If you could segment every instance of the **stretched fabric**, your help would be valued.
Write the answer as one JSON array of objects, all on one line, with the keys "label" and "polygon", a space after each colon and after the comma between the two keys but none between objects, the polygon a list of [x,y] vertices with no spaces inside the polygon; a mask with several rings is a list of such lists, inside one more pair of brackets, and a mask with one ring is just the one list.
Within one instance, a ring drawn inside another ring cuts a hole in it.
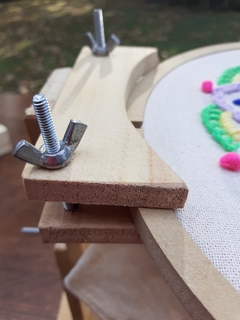
[{"label": "stretched fabric", "polygon": [[[143,126],[144,138],[166,163],[182,178],[189,188],[189,194],[184,208],[176,211],[176,216],[189,234],[202,251],[227,280],[240,292],[240,171],[234,172],[223,169],[219,165],[219,160],[226,152],[211,136],[201,122],[201,112],[204,108],[212,103],[212,95],[201,92],[201,85],[203,81],[210,80],[216,85],[218,77],[226,70],[240,65],[240,49],[232,51],[209,55],[188,62],[175,69],[163,78],[156,86],[150,96],[146,106]],[[240,92],[227,95],[229,102],[240,97]]]}]

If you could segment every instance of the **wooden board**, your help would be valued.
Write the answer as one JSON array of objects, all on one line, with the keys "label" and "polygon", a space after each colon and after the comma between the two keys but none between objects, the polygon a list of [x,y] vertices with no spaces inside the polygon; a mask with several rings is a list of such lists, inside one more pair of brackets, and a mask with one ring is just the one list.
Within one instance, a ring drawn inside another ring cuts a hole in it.
[{"label": "wooden board", "polygon": [[[137,232],[131,216],[127,208],[102,208],[101,210],[97,210],[94,206],[83,206],[75,213],[65,212],[61,204],[59,203],[47,203],[44,207],[40,221],[39,226],[42,236],[43,242],[65,242],[72,243],[76,242],[81,243],[85,242],[94,243],[105,242],[122,243],[138,243],[141,241]],[[67,81],[71,68],[61,68],[53,71],[46,83],[41,90],[40,92],[50,97],[49,101],[52,109],[60,93],[60,88],[64,86],[63,80]],[[26,112],[25,122],[30,136],[33,140],[38,130],[37,121],[33,107],[29,107]],[[141,134],[141,129],[136,130]],[[113,216],[111,210],[115,210]],[[85,208],[83,213],[83,207]]]},{"label": "wooden board", "polygon": [[[131,209],[136,226],[142,240],[153,260],[158,267],[163,277],[191,317],[195,320],[206,320],[210,319],[225,320],[238,320],[240,313],[240,295],[231,285],[216,269],[192,240],[188,234],[179,222],[172,210],[140,209]],[[176,56],[162,63],[154,70],[144,77],[134,89],[128,101],[128,113],[138,121],[142,119],[147,100],[155,85],[159,81],[167,74],[182,64],[197,58],[214,53],[232,50],[240,49],[240,43],[231,43],[206,47],[190,51]]]},{"label": "wooden board", "polygon": [[84,205],[80,206],[79,210],[73,213],[65,211],[61,203],[50,202],[45,204],[39,224],[39,228],[44,242],[54,242],[52,243],[64,242],[75,243],[73,242],[84,243],[137,243],[141,242],[139,236],[128,208],[124,207],[99,206],[89,205]]},{"label": "wooden board", "polygon": [[[156,66],[158,62],[156,50],[152,48],[138,48],[118,47],[109,57],[101,58],[93,56],[88,48],[84,48],[79,56],[64,88],[53,110],[57,130],[60,137],[63,135],[68,123],[71,118],[76,118],[87,124],[88,128],[79,147],[75,152],[74,158],[68,166],[59,170],[50,171],[27,165],[23,172],[23,179],[27,195],[31,200],[60,201],[76,203],[135,207],[170,208],[183,207],[188,192],[185,184],[155,153],[138,134],[127,117],[126,110],[126,103],[130,93],[139,78]],[[37,144],[39,148],[42,143],[41,138]]]}]

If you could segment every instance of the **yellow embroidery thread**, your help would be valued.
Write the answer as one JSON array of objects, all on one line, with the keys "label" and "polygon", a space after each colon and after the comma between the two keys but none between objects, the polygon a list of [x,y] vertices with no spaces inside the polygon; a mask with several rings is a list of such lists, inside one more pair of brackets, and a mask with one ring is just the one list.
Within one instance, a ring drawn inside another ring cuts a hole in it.
[{"label": "yellow embroidery thread", "polygon": [[222,113],[219,120],[222,126],[226,131],[226,132],[234,138],[234,140],[239,141],[240,141],[240,128],[236,127],[232,121],[232,116],[231,112],[227,111]]}]

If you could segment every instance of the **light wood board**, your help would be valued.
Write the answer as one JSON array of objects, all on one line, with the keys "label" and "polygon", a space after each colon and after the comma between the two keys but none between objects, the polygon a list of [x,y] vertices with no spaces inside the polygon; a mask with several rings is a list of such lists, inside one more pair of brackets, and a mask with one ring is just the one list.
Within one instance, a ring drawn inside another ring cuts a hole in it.
[{"label": "light wood board", "polygon": [[81,205],[79,209],[75,212],[65,212],[61,203],[49,202],[45,204],[39,224],[39,228],[44,242],[49,242],[56,243],[61,242],[72,243],[76,242],[79,243],[139,243],[141,241],[130,213],[128,207],[97,206],[91,205]]},{"label": "light wood board", "polygon": [[[77,212],[73,213],[67,212],[63,210],[62,204],[58,203],[46,203],[43,210],[39,225],[42,236],[43,242],[50,242],[57,243],[61,242],[74,243],[100,243],[104,242],[121,243],[137,243],[141,242],[130,214],[128,208],[104,207],[99,210],[94,206],[81,206]],[[64,86],[63,80],[67,81],[71,68],[59,68],[54,70],[41,90],[42,93],[50,97],[49,102],[52,109],[60,93],[60,89]],[[26,112],[25,122],[31,138],[34,139],[38,128],[36,117],[33,107],[29,107]],[[136,130],[141,134],[141,129]]]},{"label": "light wood board", "polygon": [[[73,320],[73,319],[69,306],[66,294],[67,293],[63,292],[61,298],[59,306],[59,308],[57,316],[57,320]],[[90,310],[88,306],[87,306],[83,303],[79,301],[79,303],[83,313],[83,320],[99,320],[99,318]]]},{"label": "light wood board", "polygon": [[[127,117],[126,110],[126,104],[130,93],[139,78],[157,66],[158,62],[156,48],[139,48],[119,47],[108,57],[101,58],[93,56],[88,48],[84,48],[79,56],[64,88],[53,110],[53,115],[59,136],[62,137],[70,119],[75,118],[89,125],[80,145],[75,152],[72,162],[65,168],[58,170],[45,170],[27,164],[23,172],[23,180],[28,198],[33,200],[60,201],[76,203],[135,207],[170,208],[183,207],[188,192],[185,184],[156,154],[139,135]],[[42,143],[41,138],[37,144],[38,148]]]}]

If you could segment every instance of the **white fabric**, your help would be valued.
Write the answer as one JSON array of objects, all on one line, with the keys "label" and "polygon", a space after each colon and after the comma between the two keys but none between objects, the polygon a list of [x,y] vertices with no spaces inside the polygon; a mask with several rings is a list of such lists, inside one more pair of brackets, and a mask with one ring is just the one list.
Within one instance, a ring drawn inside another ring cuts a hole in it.
[{"label": "white fabric", "polygon": [[[212,102],[211,95],[202,93],[200,89],[203,80],[211,80],[215,83],[224,70],[240,65],[240,50],[236,50],[203,57],[184,64],[174,70],[162,79],[157,85],[150,96],[146,108],[143,126],[144,136],[146,140],[158,154],[186,183],[189,188],[189,195],[184,208],[176,211],[176,216],[195,242],[214,265],[240,293],[240,172],[230,172],[219,167],[218,162],[221,156],[226,153],[216,141],[210,135],[202,124],[200,114],[202,109]],[[237,97],[240,98],[240,92]]]}]

